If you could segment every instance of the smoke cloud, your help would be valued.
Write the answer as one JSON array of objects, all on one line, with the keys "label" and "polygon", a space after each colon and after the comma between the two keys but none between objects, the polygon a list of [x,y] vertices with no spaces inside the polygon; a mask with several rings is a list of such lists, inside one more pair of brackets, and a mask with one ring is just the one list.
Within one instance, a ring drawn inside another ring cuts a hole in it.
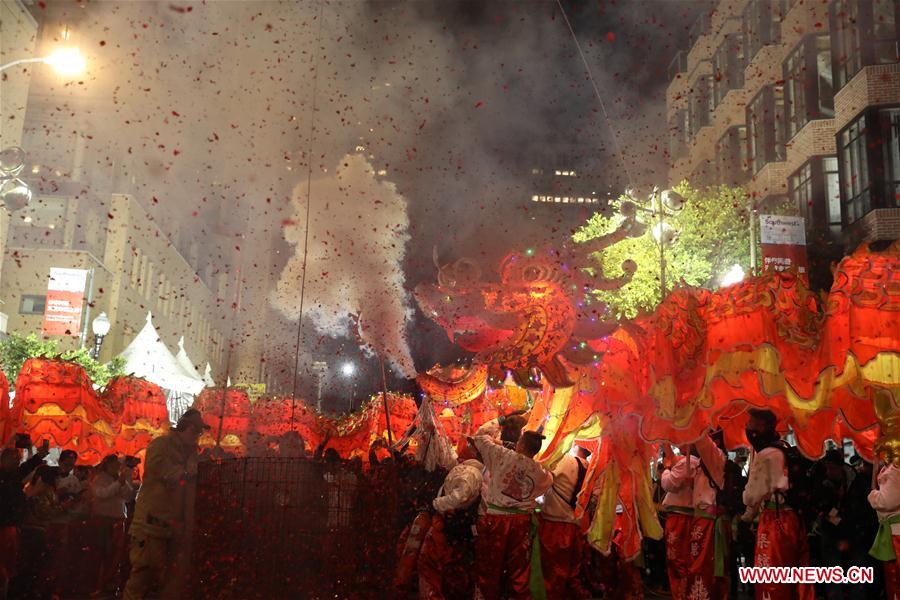
[{"label": "smoke cloud", "polygon": [[[320,333],[334,337],[353,336],[358,316],[360,338],[370,350],[385,357],[407,377],[415,377],[415,369],[406,338],[405,327],[412,314],[401,265],[409,238],[406,202],[390,181],[379,179],[374,168],[363,155],[346,155],[332,175],[316,178],[311,184],[311,205],[305,183],[296,187],[293,194],[294,216],[285,223],[285,239],[294,246],[294,252],[278,280],[273,300],[279,309],[292,319],[300,317],[301,293],[305,311]],[[309,206],[309,223],[305,289],[301,284],[304,268],[305,218]]]},{"label": "smoke cloud", "polygon": [[[339,355],[343,341],[331,335],[354,333],[347,315],[360,313],[367,344],[410,373],[409,355],[402,333],[409,309],[401,267],[411,287],[434,276],[430,250],[436,245],[446,261],[465,254],[491,267],[511,248],[562,241],[570,232],[552,216],[534,215],[532,167],[552,167],[556,154],[612,191],[625,186],[622,162],[612,147],[610,128],[616,131],[632,177],[646,183],[663,183],[667,162],[664,110],[665,69],[701,2],[646,1],[626,4],[564,2],[611,118],[604,117],[556,3],[361,0],[261,2],[77,2],[50,0],[38,4],[46,33],[40,55],[65,41],[80,48],[88,60],[88,73],[79,82],[60,79],[49,69],[34,70],[23,146],[42,167],[35,205],[78,172],[77,188],[101,200],[112,192],[133,194],[220,298],[221,324],[237,351],[257,360],[264,352],[268,368],[284,373],[288,389],[293,379],[296,333],[287,319],[299,311],[298,235],[303,235],[307,171],[314,174],[307,301],[309,321],[320,334],[318,341],[304,325],[300,367]],[[446,339],[421,316],[411,343],[420,369],[444,359]],[[344,222],[366,210],[396,248],[372,246],[375,232]],[[344,161],[340,158],[362,145],[368,165]],[[232,315],[233,283],[240,276],[242,307]],[[357,261],[344,266],[335,253],[345,243]],[[397,190],[379,177],[383,169]]]}]

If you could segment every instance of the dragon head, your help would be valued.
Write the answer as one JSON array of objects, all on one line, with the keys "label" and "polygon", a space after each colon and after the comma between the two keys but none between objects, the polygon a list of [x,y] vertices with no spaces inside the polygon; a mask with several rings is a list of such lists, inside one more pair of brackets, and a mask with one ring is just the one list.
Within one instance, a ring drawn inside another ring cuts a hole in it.
[{"label": "dragon head", "polygon": [[578,360],[584,347],[579,341],[602,337],[612,332],[618,324],[607,315],[606,305],[586,301],[586,293],[594,289],[618,289],[630,281],[636,269],[633,261],[625,261],[622,277],[607,279],[589,256],[627,237],[643,234],[642,225],[636,221],[634,212],[625,209],[623,222],[614,232],[572,248],[533,250],[509,254],[500,264],[497,281],[486,281],[478,264],[466,257],[445,265],[439,262],[436,249],[433,256],[437,272],[437,283],[421,283],[416,288],[414,294],[421,309],[446,331],[451,341],[468,351],[476,353],[477,362],[513,371],[519,381],[530,380],[530,371],[537,366],[554,384],[568,383],[556,358],[559,353]]}]

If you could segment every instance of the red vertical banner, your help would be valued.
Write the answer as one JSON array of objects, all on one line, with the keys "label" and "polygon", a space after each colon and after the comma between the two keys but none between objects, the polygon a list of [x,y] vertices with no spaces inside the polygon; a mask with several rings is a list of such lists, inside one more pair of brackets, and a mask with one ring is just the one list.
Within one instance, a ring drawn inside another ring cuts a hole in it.
[{"label": "red vertical banner", "polygon": [[806,250],[805,229],[805,220],[801,217],[792,216],[760,215],[760,235],[763,263],[763,270],[773,269],[780,272],[794,267],[803,277],[807,277],[808,265]]},{"label": "red vertical banner", "polygon": [[42,327],[42,334],[46,336],[55,335],[76,336],[80,334],[84,297],[88,271],[80,269],[56,268],[51,267]]}]

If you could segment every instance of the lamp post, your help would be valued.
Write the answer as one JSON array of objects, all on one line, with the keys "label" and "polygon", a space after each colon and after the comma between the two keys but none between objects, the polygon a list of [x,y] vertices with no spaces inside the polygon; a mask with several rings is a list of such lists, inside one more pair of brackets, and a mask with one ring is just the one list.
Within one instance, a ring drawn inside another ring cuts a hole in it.
[{"label": "lamp post", "polygon": [[90,353],[93,358],[99,361],[100,351],[104,338],[109,332],[111,326],[111,322],[105,312],[101,312],[92,322],[92,329],[94,336],[94,345]]},{"label": "lamp post", "polygon": [[[14,146],[3,150],[0,154],[0,199],[10,214],[24,207],[32,200],[32,192],[28,185],[17,177],[24,167],[25,153],[21,148]],[[0,72],[18,65],[34,63],[44,63],[48,65],[61,75],[69,77],[79,76],[85,69],[86,61],[77,48],[59,48],[47,56],[13,60],[0,66]]]},{"label": "lamp post", "polygon": [[349,411],[352,412],[354,395],[355,395],[356,383],[355,375],[356,371],[356,367],[354,363],[350,362],[345,362],[341,367],[341,374],[346,378],[351,380],[351,390],[349,404]]},{"label": "lamp post", "polygon": [[49,65],[59,74],[64,76],[73,77],[77,76],[84,72],[86,65],[86,61],[78,48],[59,48],[47,56],[43,57],[28,58],[11,61],[0,66],[0,72],[12,67],[23,64],[36,63],[44,63]]},{"label": "lamp post", "polygon": [[28,205],[32,198],[32,192],[29,186],[17,176],[24,170],[26,154],[21,147],[14,146],[3,149],[0,153],[0,200],[10,214]]},{"label": "lamp post", "polygon": [[[637,209],[650,215],[652,219],[656,224],[651,228],[651,232],[659,247],[660,291],[660,301],[665,300],[666,290],[666,261],[665,248],[674,242],[679,232],[667,223],[665,219],[673,217],[684,208],[685,200],[681,195],[672,190],[664,190],[660,191],[658,187],[654,187],[649,198],[651,209],[643,208],[638,206]],[[631,197],[631,191],[626,189],[626,196]]]},{"label": "lamp post", "polygon": [[325,378],[329,367],[325,361],[315,361],[312,365],[312,372],[316,375],[317,383],[317,410],[320,414],[322,410],[322,396]]}]

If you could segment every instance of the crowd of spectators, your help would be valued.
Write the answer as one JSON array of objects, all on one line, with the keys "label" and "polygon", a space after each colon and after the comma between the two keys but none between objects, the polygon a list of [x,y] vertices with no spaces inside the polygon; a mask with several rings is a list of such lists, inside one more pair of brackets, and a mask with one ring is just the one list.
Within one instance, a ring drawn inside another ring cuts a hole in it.
[{"label": "crowd of spectators", "polygon": [[[112,598],[121,596],[129,571],[128,530],[140,485],[139,458],[109,454],[96,464],[83,464],[75,452],[40,446],[33,448],[4,448],[0,473],[0,598]],[[314,543],[305,549],[307,562],[316,564],[322,589],[347,589],[347,585],[369,585],[380,578],[389,585],[395,557],[393,547],[403,526],[435,495],[441,476],[427,473],[407,454],[389,450],[382,440],[371,445],[367,465],[360,458],[344,459],[325,441],[310,453],[296,431],[279,436],[251,438],[245,452],[239,456],[218,446],[201,450],[199,460],[215,472],[218,464],[240,458],[251,458],[252,468],[261,471],[276,463],[267,459],[290,459],[289,463],[316,475],[304,488],[304,512],[316,518]],[[363,525],[359,515],[366,515],[366,536],[353,535],[353,530]],[[200,511],[215,513],[201,501]],[[272,515],[267,511],[258,511],[263,519]],[[265,479],[270,474],[254,473]],[[361,560],[347,560],[353,554]]]},{"label": "crowd of spectators", "polygon": [[[401,532],[435,496],[445,473],[429,472],[402,448],[391,450],[384,440],[375,440],[365,457],[342,458],[326,437],[318,447],[308,449],[295,431],[278,436],[249,436],[244,461],[226,451],[213,449],[202,452],[198,493],[198,531],[213,533],[208,539],[200,532],[193,563],[205,565],[207,571],[199,585],[205,596],[261,594],[265,597],[286,597],[298,579],[310,597],[372,597],[373,591],[389,589],[395,572]],[[231,557],[252,544],[253,552],[243,552],[237,571]]]},{"label": "crowd of spectators", "polygon": [[37,448],[3,448],[0,469],[0,598],[40,598],[114,594],[121,586],[127,573],[126,533],[128,517],[140,484],[138,470],[139,458],[110,454],[94,465],[80,464],[76,453],[70,450],[51,450],[46,443]]},{"label": "crowd of spectators", "polygon": [[[369,448],[368,461],[341,458],[326,439],[310,453],[301,437],[292,431],[276,437],[250,437],[243,457],[216,447],[202,450],[200,460],[211,465],[206,472],[216,472],[217,465],[239,458],[251,458],[243,473],[242,486],[271,479],[271,485],[260,490],[269,504],[254,507],[245,497],[241,499],[247,517],[222,526],[256,527],[242,543],[262,544],[261,531],[276,545],[282,534],[274,524],[273,505],[295,506],[318,521],[306,524],[308,536],[281,557],[288,572],[301,556],[314,578],[306,583],[329,593],[340,595],[362,589],[390,589],[402,549],[393,546],[407,537],[401,534],[434,499],[445,474],[440,469],[430,474],[403,449],[391,449],[380,439]],[[140,482],[139,458],[109,454],[96,464],[83,464],[73,451],[52,449],[45,444],[34,449],[4,448],[0,460],[0,598],[117,597],[128,577],[127,532]],[[867,554],[879,522],[866,497],[871,488],[872,466],[855,456],[848,464],[837,448],[809,467],[813,501],[808,512],[808,531],[813,564],[827,566],[874,565],[877,579],[881,570]],[[753,525],[733,520],[731,598],[753,593],[736,578],[737,565],[753,565]],[[647,587],[666,593],[665,552],[661,543],[646,539],[642,560],[635,564]],[[281,500],[278,478],[268,471],[282,458],[304,474],[293,481],[294,489],[302,488],[295,500]],[[585,563],[585,587],[607,594],[615,575],[621,577],[621,564],[595,582],[590,571],[607,573],[590,560]],[[828,586],[820,590],[824,597],[875,597],[883,587],[877,584],[856,590]],[[201,512],[214,515],[213,498],[200,499]],[[743,472],[745,455],[738,456],[732,467]],[[221,537],[212,551],[221,553]],[[271,552],[264,560],[274,562]]]}]

